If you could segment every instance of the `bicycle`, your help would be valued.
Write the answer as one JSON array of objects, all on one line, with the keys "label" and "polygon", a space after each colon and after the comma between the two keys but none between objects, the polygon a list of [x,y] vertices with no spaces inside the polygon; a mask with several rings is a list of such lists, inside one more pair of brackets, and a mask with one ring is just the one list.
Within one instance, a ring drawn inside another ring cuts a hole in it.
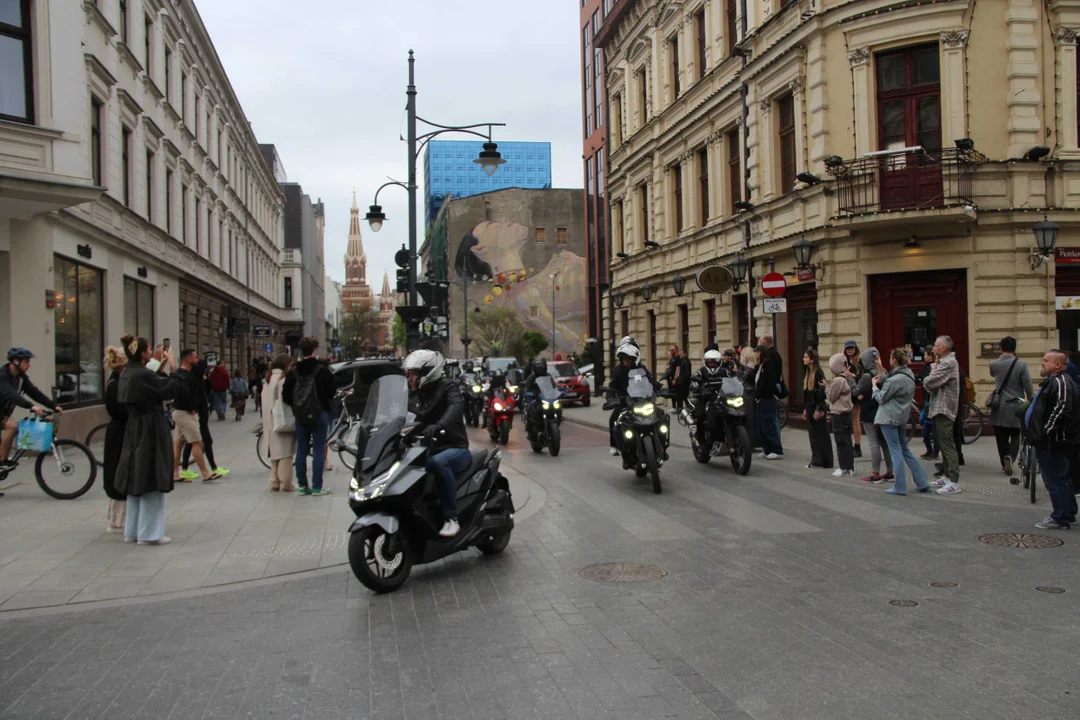
[{"label": "bicycle", "polygon": [[[65,439],[54,439],[49,453],[39,453],[35,465],[35,477],[38,484],[45,493],[56,499],[76,499],[88,491],[96,479],[98,465],[87,446],[77,441]],[[12,466],[0,469],[0,481],[4,480],[17,468],[19,461],[31,451],[17,449],[11,458]],[[50,455],[55,461],[58,475],[54,477],[49,472],[52,466],[45,461]],[[46,410],[41,419],[51,424],[54,413]]]},{"label": "bicycle", "polygon": [[[93,459],[98,466],[103,466],[104,458],[104,449],[105,435],[110,423],[104,422],[91,429],[84,438],[84,444],[90,452]],[[175,427],[175,422],[172,415],[172,401],[166,403],[164,411],[171,432]]]},{"label": "bicycle", "polygon": [[[965,404],[960,406],[959,411],[964,427],[961,439],[962,444],[971,445],[981,437],[986,425],[984,413],[975,404]],[[908,427],[908,437],[909,441],[921,436],[921,428],[922,424],[920,421],[922,409],[914,400],[911,404]]]},{"label": "bicycle", "polygon": [[[355,464],[355,455],[347,451],[344,447],[353,447],[355,443],[349,444],[348,439],[353,438],[359,427],[359,419],[351,416],[344,401],[352,393],[352,389],[339,390],[334,399],[342,401],[342,412],[334,421],[328,430],[327,437],[327,444],[331,451],[336,451],[343,465],[351,471]],[[256,436],[256,454],[261,464],[267,469],[271,468],[268,445],[264,441],[263,427],[260,422],[252,431]]]}]

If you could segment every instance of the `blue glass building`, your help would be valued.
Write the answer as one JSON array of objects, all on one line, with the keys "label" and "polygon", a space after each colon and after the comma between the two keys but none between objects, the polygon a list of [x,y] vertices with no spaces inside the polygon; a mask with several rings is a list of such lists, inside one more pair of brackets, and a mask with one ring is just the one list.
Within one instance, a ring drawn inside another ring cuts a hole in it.
[{"label": "blue glass building", "polygon": [[528,142],[498,141],[498,150],[505,162],[492,177],[487,177],[480,165],[473,162],[482,150],[483,141],[431,141],[425,150],[424,159],[426,224],[430,225],[436,217],[447,194],[452,193],[454,197],[465,197],[504,188],[551,189],[551,144],[547,142]]}]

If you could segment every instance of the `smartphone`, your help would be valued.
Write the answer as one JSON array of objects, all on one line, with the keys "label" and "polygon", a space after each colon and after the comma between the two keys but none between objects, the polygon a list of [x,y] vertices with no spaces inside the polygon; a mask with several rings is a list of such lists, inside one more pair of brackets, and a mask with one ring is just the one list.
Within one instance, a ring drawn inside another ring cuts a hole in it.
[{"label": "smartphone", "polygon": [[171,346],[171,342],[169,338],[165,338],[163,341],[163,349],[166,353],[170,350]]}]

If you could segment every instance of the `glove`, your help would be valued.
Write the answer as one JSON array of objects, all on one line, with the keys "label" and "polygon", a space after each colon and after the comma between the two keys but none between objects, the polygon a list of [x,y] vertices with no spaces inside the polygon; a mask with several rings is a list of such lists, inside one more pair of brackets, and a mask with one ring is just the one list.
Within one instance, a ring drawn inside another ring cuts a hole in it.
[{"label": "glove", "polygon": [[431,445],[442,431],[441,425],[434,423],[424,427],[424,438],[427,444]]}]

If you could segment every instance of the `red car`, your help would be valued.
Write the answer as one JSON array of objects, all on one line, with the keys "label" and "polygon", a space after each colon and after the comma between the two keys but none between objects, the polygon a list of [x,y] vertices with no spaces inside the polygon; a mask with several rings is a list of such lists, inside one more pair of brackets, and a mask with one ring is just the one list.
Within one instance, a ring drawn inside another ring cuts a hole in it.
[{"label": "red car", "polygon": [[580,402],[582,406],[588,407],[591,401],[591,397],[589,385],[585,376],[579,373],[578,369],[570,362],[556,361],[547,364],[549,374],[555,379],[557,387],[566,393],[563,399],[567,402]]}]

